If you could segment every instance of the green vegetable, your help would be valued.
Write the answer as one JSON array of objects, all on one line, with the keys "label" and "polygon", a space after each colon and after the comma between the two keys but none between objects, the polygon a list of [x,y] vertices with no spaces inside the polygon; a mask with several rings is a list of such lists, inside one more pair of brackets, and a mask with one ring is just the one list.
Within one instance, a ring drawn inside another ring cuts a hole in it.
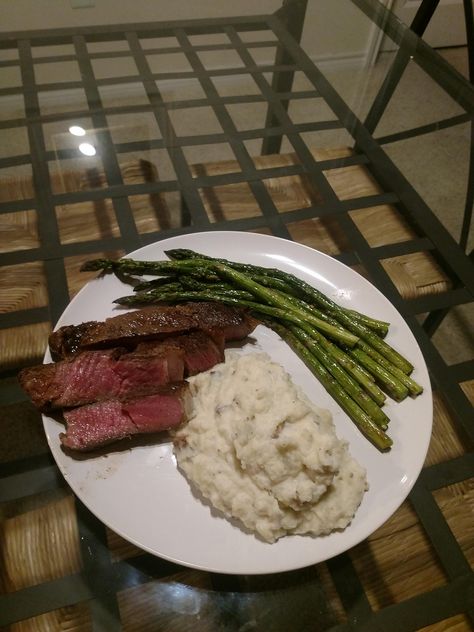
[{"label": "green vegetable", "polygon": [[[267,268],[253,265],[234,262],[223,259],[215,258],[200,254],[188,249],[172,249],[165,252],[172,260],[185,260],[198,259],[218,262],[250,275],[259,275],[262,277],[266,277],[266,281],[270,286],[288,293],[294,293],[298,297],[303,297],[309,293],[321,307],[331,313],[332,311],[339,312],[345,312],[350,316],[359,320],[364,324],[372,328],[383,336],[387,334],[389,327],[389,323],[375,319],[354,310],[350,310],[343,308],[332,301],[322,293],[303,281],[293,275],[274,268]],[[258,282],[265,283],[261,278]]]},{"label": "green vegetable", "polygon": [[378,426],[385,430],[388,426],[389,419],[374,400],[369,397],[369,396],[341,365],[333,354],[305,332],[304,330],[294,325],[290,325],[288,328],[309,350],[325,367],[337,381],[344,390],[350,395]]},{"label": "green vegetable", "polygon": [[297,339],[295,335],[285,327],[276,322],[271,322],[270,326],[282,337],[304,362],[321,383],[328,392],[354,422],[362,433],[381,451],[386,451],[392,446],[393,441],[349,395],[309,349]]},{"label": "green vegetable", "polygon": [[355,360],[373,375],[376,381],[394,400],[399,402],[405,399],[408,395],[408,388],[397,379],[393,374],[389,372],[372,358],[359,348],[355,349],[349,349],[348,352]]}]

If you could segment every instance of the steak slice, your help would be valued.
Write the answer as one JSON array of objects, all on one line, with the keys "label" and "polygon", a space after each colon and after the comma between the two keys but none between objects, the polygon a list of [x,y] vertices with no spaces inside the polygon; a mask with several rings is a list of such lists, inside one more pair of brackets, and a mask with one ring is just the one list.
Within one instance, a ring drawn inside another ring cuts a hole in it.
[{"label": "steak slice", "polygon": [[[191,376],[210,369],[217,364],[225,361],[224,350],[225,342],[223,336],[216,335],[212,337],[202,331],[198,331],[178,336],[171,336],[163,342],[163,346],[170,345],[175,348],[179,348],[183,352],[184,356],[185,376]],[[146,343],[138,344],[135,353],[138,354],[142,352],[147,353],[150,345],[156,345],[156,343]]]},{"label": "steak slice", "polygon": [[185,371],[187,376],[191,376],[206,371],[225,360],[224,351],[225,341],[223,335],[219,337],[216,332],[213,338],[203,332],[198,331],[187,336],[183,336],[173,339],[173,343],[181,348],[184,352]]},{"label": "steak slice", "polygon": [[110,398],[121,398],[136,390],[184,380],[184,362],[185,352],[178,345],[155,343],[150,344],[138,354],[128,352],[123,347],[110,350],[86,351],[56,363],[36,366],[23,369],[18,376],[20,384],[30,397],[33,403],[39,410],[46,411],[66,407],[73,407]]},{"label": "steak slice", "polygon": [[124,400],[112,399],[87,405],[67,411],[63,414],[67,424],[66,432],[60,434],[60,439],[63,446],[72,450],[89,451],[134,435],[160,432],[177,426],[185,420],[190,406],[190,394],[187,382],[181,382],[159,388],[154,392]]},{"label": "steak slice", "polygon": [[45,412],[60,408],[68,408],[112,398],[123,398],[136,390],[181,381],[186,377],[209,369],[224,360],[224,339],[215,340],[202,331],[170,337],[164,340],[140,343],[134,351],[130,352],[125,348],[117,348],[106,350],[83,351],[56,363],[40,365],[23,369],[18,376],[20,384],[30,397],[35,407]]},{"label": "steak slice", "polygon": [[91,321],[74,326],[63,326],[49,336],[49,345],[53,359],[61,359],[82,350],[123,346],[136,346],[139,342],[199,330],[203,331],[218,339],[222,337],[226,340],[236,340],[244,338],[252,332],[259,322],[241,309],[214,302],[195,302],[171,306],[149,307],[111,317],[101,322]]}]

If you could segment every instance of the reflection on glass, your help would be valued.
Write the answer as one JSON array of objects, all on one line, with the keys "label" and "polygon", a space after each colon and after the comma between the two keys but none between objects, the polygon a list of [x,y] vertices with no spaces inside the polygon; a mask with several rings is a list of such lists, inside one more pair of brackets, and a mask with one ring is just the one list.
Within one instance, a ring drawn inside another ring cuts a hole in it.
[{"label": "reflection on glass", "polygon": [[96,153],[96,149],[92,144],[88,143],[81,143],[78,148],[80,152],[87,156],[94,156]]},{"label": "reflection on glass", "polygon": [[68,130],[72,135],[77,136],[84,136],[86,133],[85,129],[83,127],[76,125],[74,125],[68,128],[70,129]]}]

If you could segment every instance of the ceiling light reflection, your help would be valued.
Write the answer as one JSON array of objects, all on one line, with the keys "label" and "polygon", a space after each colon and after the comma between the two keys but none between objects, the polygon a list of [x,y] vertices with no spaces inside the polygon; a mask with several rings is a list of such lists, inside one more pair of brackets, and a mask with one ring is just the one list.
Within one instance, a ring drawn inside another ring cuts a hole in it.
[{"label": "ceiling light reflection", "polygon": [[285,256],[273,253],[271,254],[267,253],[268,257],[280,263],[287,264],[291,268],[295,269],[303,274],[314,278],[326,285],[334,289],[337,289],[337,285],[336,285],[329,280],[326,275],[321,274],[317,272],[314,268],[310,268],[298,262],[291,258]]},{"label": "ceiling light reflection", "polygon": [[88,143],[81,143],[78,148],[80,152],[87,156],[94,156],[96,153],[96,149],[92,144]]},{"label": "ceiling light reflection", "polygon": [[74,125],[68,128],[70,129],[68,130],[72,135],[77,136],[83,136],[86,134],[86,130],[80,126]]}]

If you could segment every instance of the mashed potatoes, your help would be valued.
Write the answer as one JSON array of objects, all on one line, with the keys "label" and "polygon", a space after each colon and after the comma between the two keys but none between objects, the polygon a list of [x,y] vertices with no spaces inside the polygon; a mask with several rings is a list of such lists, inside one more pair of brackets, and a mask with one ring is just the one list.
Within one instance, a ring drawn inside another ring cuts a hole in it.
[{"label": "mashed potatoes", "polygon": [[343,529],[350,523],[367,487],[365,470],[348,454],[347,444],[336,437],[330,413],[314,406],[294,384],[281,366],[275,363],[264,353],[240,355],[230,353],[226,362],[190,379],[194,402],[194,410],[187,424],[175,434],[174,447],[179,467],[205,498],[229,518],[236,518],[249,530],[270,543],[287,534],[326,534],[336,529]]}]

